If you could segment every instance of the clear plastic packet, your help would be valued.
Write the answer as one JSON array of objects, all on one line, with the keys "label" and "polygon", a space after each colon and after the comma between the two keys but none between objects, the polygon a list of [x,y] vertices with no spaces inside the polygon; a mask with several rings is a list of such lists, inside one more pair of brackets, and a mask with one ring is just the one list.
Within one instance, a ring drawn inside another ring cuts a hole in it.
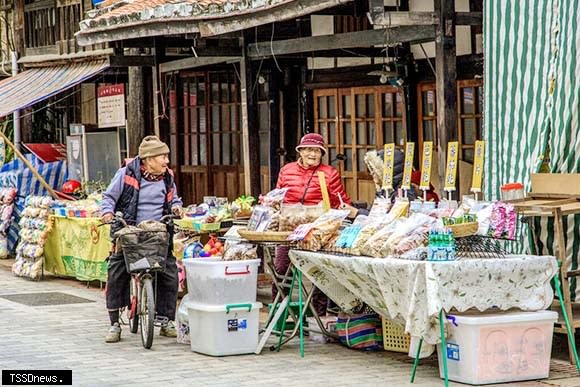
[{"label": "clear plastic packet", "polygon": [[269,192],[265,195],[260,195],[259,200],[259,204],[270,207],[276,209],[274,210],[279,210],[282,203],[287,192],[289,188],[281,188],[279,189],[275,189]]},{"label": "clear plastic packet", "polygon": [[410,251],[417,248],[422,247],[426,247],[428,241],[426,233],[419,232],[408,235],[400,240],[398,244],[393,248],[393,256],[401,256]]},{"label": "clear plastic packet", "polygon": [[257,231],[261,227],[263,232],[269,224],[271,220],[271,208],[266,206],[258,205],[253,208],[252,214],[248,222],[247,229],[253,231]]},{"label": "clear plastic packet", "polygon": [[369,211],[368,217],[374,219],[384,218],[389,212],[391,208],[392,204],[389,198],[380,197],[376,197],[373,202],[370,212]]},{"label": "clear plastic packet", "polygon": [[257,259],[257,251],[255,246],[251,244],[243,243],[239,243],[231,246],[225,250],[224,249],[223,260],[228,261],[242,260]]},{"label": "clear plastic packet", "polygon": [[389,215],[394,219],[396,219],[402,217],[407,217],[409,209],[409,202],[407,199],[401,198],[397,198],[394,203],[389,212]]},{"label": "clear plastic packet", "polygon": [[299,247],[310,250],[317,251],[321,249],[328,244],[330,240],[338,236],[343,221],[347,218],[349,211],[347,210],[333,210],[328,211],[320,216],[312,223],[310,231],[306,235],[303,240],[299,243]]},{"label": "clear plastic packet", "polygon": [[280,210],[280,214],[278,219],[279,223],[278,231],[294,231],[298,225],[311,223],[324,213],[324,211],[321,203],[314,206],[306,206],[299,203],[294,204],[282,204]]}]

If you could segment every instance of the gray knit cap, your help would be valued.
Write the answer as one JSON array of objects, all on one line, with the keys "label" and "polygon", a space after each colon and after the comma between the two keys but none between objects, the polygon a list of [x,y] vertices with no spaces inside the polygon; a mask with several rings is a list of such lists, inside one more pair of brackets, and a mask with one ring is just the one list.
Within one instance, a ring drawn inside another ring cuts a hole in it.
[{"label": "gray knit cap", "polygon": [[170,153],[169,147],[156,136],[152,135],[144,137],[139,147],[139,156],[142,160],[148,157],[153,157],[161,155]]}]

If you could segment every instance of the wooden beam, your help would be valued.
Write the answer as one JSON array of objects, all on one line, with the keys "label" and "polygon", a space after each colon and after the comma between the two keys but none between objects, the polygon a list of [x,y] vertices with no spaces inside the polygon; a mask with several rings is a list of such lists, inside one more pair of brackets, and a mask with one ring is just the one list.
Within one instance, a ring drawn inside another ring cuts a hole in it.
[{"label": "wooden beam", "polygon": [[483,12],[456,12],[456,25],[465,25],[478,26],[483,25]]},{"label": "wooden beam", "polygon": [[275,55],[282,55],[338,49],[345,49],[357,47],[368,47],[386,44],[387,40],[391,43],[410,42],[423,42],[435,40],[435,26],[403,26],[388,29],[368,30],[356,32],[321,36],[317,36],[269,42],[261,42],[248,45],[248,56],[253,59],[259,59],[269,57]]},{"label": "wooden beam", "polygon": [[164,63],[159,65],[159,69],[160,73],[165,73],[180,70],[213,65],[222,63],[235,62],[239,62],[242,58],[238,56],[219,56],[217,57],[194,57],[186,58]]},{"label": "wooden beam", "polygon": [[[437,25],[439,22],[439,18],[437,12],[385,12],[382,14],[371,12],[370,16],[372,21],[375,26],[383,27],[384,26],[408,26],[431,25]],[[458,12],[455,14],[456,20],[456,25],[482,25],[483,21],[482,12]]]},{"label": "wooden beam", "polygon": [[129,67],[133,66],[140,67],[151,67],[155,65],[155,60],[153,56],[149,55],[116,55],[109,57],[109,67]]},{"label": "wooden beam", "polygon": [[[437,27],[436,50],[436,83],[437,105],[438,165],[439,186],[441,191],[445,185],[445,175],[447,146],[449,141],[454,141],[458,139],[457,124],[456,54],[455,13],[455,0],[435,0],[435,8],[439,16],[439,22]],[[455,181],[459,182],[459,175]]]}]

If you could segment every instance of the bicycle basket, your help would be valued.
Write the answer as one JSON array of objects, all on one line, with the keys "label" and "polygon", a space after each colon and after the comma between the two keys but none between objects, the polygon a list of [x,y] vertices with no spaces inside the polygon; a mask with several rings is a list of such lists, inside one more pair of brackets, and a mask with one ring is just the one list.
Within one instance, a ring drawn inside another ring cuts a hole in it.
[{"label": "bicycle basket", "polygon": [[148,270],[151,271],[163,271],[165,268],[166,258],[168,253],[169,235],[167,231],[150,231],[140,230],[119,235],[118,242],[121,246],[125,260],[126,266],[128,272],[136,272]]}]

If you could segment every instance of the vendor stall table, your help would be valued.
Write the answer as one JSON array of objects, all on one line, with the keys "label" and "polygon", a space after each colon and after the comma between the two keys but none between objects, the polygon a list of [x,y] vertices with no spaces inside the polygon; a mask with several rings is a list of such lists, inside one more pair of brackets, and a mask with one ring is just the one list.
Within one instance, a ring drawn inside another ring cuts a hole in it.
[{"label": "vendor stall table", "polygon": [[99,218],[80,218],[52,216],[53,226],[44,246],[44,264],[47,271],[60,276],[74,277],[83,281],[97,280],[105,282],[107,277],[107,262],[105,261],[111,250],[110,230],[108,225],[98,227],[101,223]]},{"label": "vendor stall table", "polygon": [[[389,258],[377,259],[361,257],[343,256],[315,252],[294,250],[290,252],[290,261],[323,291],[329,287],[341,287],[366,303],[382,316],[404,322],[405,330],[412,335],[423,338],[427,343],[436,344],[445,340],[440,328],[444,319],[444,312],[454,309],[461,312],[473,308],[483,311],[490,309],[507,310],[513,308],[529,311],[543,310],[551,305],[554,295],[549,281],[559,272],[555,257],[515,255],[500,259],[477,258],[443,262],[413,261]],[[326,294],[339,305],[346,303],[344,299],[335,299],[332,294]],[[446,360],[443,356],[443,365],[446,370]]]}]

